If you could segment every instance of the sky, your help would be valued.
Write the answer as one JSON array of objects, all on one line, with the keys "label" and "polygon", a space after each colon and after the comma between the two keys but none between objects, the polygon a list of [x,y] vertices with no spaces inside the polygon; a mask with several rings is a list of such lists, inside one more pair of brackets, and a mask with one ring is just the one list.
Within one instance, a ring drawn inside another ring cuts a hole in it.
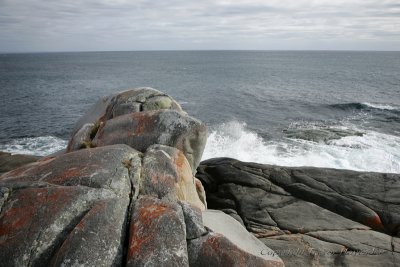
[{"label": "sky", "polygon": [[83,1],[63,0],[0,0],[0,52],[106,51],[159,50],[396,50],[400,50],[400,0],[325,0],[313,1],[297,0],[293,1],[281,0],[262,1],[258,0],[219,0],[215,1],[201,0],[140,0],[136,1],[114,0],[87,0]]}]

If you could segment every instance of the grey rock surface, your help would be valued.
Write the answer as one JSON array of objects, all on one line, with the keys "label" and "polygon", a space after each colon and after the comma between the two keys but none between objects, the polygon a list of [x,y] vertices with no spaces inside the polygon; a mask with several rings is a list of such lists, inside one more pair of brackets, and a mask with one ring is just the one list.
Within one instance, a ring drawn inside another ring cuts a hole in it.
[{"label": "grey rock surface", "polygon": [[400,265],[398,247],[400,219],[400,174],[373,173],[331,169],[304,167],[284,167],[242,162],[227,158],[218,158],[201,162],[196,176],[201,180],[205,189],[209,208],[222,210],[237,220],[282,258],[286,266],[312,265],[317,266],[364,266],[369,262],[374,266],[396,266]]},{"label": "grey rock surface", "polygon": [[24,155],[17,154],[13,154],[6,152],[4,152],[0,151],[0,174],[10,171],[26,164],[34,162],[40,159],[40,157],[38,156]]}]

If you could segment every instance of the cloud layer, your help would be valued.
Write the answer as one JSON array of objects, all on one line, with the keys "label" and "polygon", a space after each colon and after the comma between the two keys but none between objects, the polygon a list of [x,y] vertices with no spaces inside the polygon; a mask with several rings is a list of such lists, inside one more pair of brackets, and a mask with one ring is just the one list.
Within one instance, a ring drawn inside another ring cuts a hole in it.
[{"label": "cloud layer", "polygon": [[0,51],[7,52],[30,51],[75,51],[98,50],[147,50],[204,49],[300,49],[400,50],[400,3],[396,0],[376,1],[362,0],[276,1],[243,0],[195,1],[172,0],[168,1],[150,0],[129,1],[121,0],[100,0],[74,1],[60,0],[56,1],[46,0],[0,0]]}]

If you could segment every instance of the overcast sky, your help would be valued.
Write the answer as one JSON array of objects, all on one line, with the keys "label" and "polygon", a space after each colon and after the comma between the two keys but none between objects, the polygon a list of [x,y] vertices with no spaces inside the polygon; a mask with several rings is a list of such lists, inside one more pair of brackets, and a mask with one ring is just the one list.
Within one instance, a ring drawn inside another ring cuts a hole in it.
[{"label": "overcast sky", "polygon": [[217,1],[199,0],[172,0],[168,1],[150,0],[129,1],[121,0],[96,0],[84,1],[62,0],[0,0],[0,52],[53,51],[158,50],[239,49],[268,50],[272,49],[291,50],[320,50],[400,50],[400,0],[324,0],[314,1],[296,0],[292,1],[278,0],[259,1],[255,0],[221,0]]}]

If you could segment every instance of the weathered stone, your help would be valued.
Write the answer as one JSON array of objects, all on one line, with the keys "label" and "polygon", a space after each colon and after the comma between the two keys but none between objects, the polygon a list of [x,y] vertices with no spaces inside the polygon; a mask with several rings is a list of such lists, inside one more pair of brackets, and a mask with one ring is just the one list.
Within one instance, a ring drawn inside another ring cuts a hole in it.
[{"label": "weathered stone", "polygon": [[244,251],[256,257],[259,257],[270,263],[272,265],[283,266],[283,262],[275,253],[247,231],[241,224],[231,217],[220,211],[216,210],[207,210],[203,212],[203,221],[205,226],[210,229],[217,234],[221,234],[238,247]]},{"label": "weathered stone", "polygon": [[188,244],[187,249],[188,249],[190,266],[195,267],[201,267],[206,266],[210,267],[225,266],[229,266],[233,267],[240,266],[284,266],[282,261],[268,261],[263,258],[246,252],[242,250],[221,234],[211,232],[208,234],[196,239],[188,240]]},{"label": "weathered stone", "polygon": [[[83,150],[47,159],[21,167],[5,174],[0,177],[1,197],[2,204],[0,219],[0,262],[6,266],[19,266],[78,265],[113,266],[122,264],[123,244],[125,237],[126,220],[131,190],[131,171],[140,172],[140,166],[134,165],[136,159],[140,160],[139,153],[126,145],[116,145],[114,146]],[[130,166],[125,165],[128,160]]]},{"label": "weathered stone", "polygon": [[99,127],[101,125],[106,121],[119,116],[149,110],[172,109],[185,114],[179,104],[169,96],[152,88],[145,87],[128,90],[121,92],[99,99],[76,124],[72,133],[70,141],[67,147],[67,152],[69,152],[90,146],[92,145],[91,142]]},{"label": "weathered stone", "polygon": [[94,124],[102,122],[106,120],[106,113],[108,107],[109,107],[111,100],[116,96],[114,95],[109,95],[111,96],[106,96],[99,99],[95,104],[91,106],[87,112],[81,117],[75,125],[71,135],[72,139],[74,135],[86,124]]},{"label": "weathered stone", "polygon": [[361,230],[339,231],[333,231],[327,230],[325,231],[321,231],[311,232],[307,234],[311,236],[327,242],[339,244],[343,245],[350,250],[355,251],[367,251],[371,254],[382,254],[382,252],[387,251],[392,252],[392,237],[382,233],[370,230]]},{"label": "weathered stone", "polygon": [[200,180],[195,177],[194,176],[195,183],[197,194],[199,197],[200,201],[204,204],[205,208],[207,208],[206,195],[204,188]]},{"label": "weathered stone", "polygon": [[181,151],[175,148],[161,145],[152,145],[146,152],[143,159],[143,170],[141,180],[141,189],[140,193],[143,195],[152,195],[158,198],[174,202],[178,200],[187,201],[202,210],[206,209],[204,205],[200,200],[196,190],[194,178],[192,174],[190,166],[186,158]]},{"label": "weathered stone", "polygon": [[113,97],[107,109],[106,116],[107,120],[121,115],[144,111],[152,110],[169,109],[173,109],[178,111],[182,111],[182,109],[178,103],[169,96],[155,89],[147,87],[143,87],[122,92]]},{"label": "weathered stone", "polygon": [[343,257],[342,255],[347,249],[342,245],[326,242],[309,236],[298,234],[292,234],[290,235],[281,235],[273,237],[260,239],[279,256],[281,257],[284,262],[286,267],[311,266],[333,266],[337,265],[337,260]]},{"label": "weathered stone", "polygon": [[0,151],[0,176],[3,172],[4,173],[17,168],[26,164],[34,162],[40,159],[41,158],[37,156],[25,155],[13,154],[5,152]]},{"label": "weathered stone", "polygon": [[126,144],[142,152],[146,151],[147,148],[154,144],[160,144],[177,148],[184,153],[194,173],[199,163],[205,146],[206,138],[206,127],[200,121],[176,111],[170,110],[163,110],[159,111],[155,111],[135,113],[124,115],[108,120],[102,125],[93,141],[94,146],[103,146],[115,144]]},{"label": "weathered stone", "polygon": [[206,234],[207,232],[203,224],[202,215],[202,211],[197,207],[196,207],[185,201],[180,201],[179,203],[181,206],[183,211],[186,228],[186,239],[192,239],[197,238]]},{"label": "weathered stone", "polygon": [[312,231],[324,230],[328,229],[333,230],[366,229],[370,229],[369,227],[353,221],[309,202],[299,200],[299,201],[288,204],[283,207],[276,209],[271,209],[270,214],[280,228],[288,230],[295,233],[306,233]]},{"label": "weathered stone", "polygon": [[[127,163],[132,164],[134,169],[130,173],[135,173],[140,170],[140,153],[137,151],[125,145],[115,145],[111,146],[81,150],[72,153],[68,153],[61,156],[44,160],[24,166],[0,176],[0,186],[10,187],[11,188],[28,187],[37,186],[45,186],[49,184],[55,185],[76,186],[86,186],[96,188],[103,188],[112,190],[118,195],[122,195],[129,194],[131,190],[130,183],[130,178]],[[132,181],[134,185],[138,182]]]},{"label": "weathered stone", "polygon": [[[202,181],[207,193],[207,200],[211,207],[221,208],[221,203],[228,203],[227,199],[234,199],[233,203],[240,201],[238,214],[244,215],[243,221],[259,221],[263,224],[273,225],[271,214],[266,215],[265,207],[276,209],[280,208],[300,199],[314,204],[376,230],[383,231],[396,235],[400,226],[400,202],[396,196],[400,186],[400,176],[395,174],[365,173],[344,170],[309,168],[292,168],[264,165],[250,165],[231,159],[214,159],[205,162],[200,167],[198,177]],[[242,203],[247,208],[251,207],[249,213],[244,210]],[[237,209],[236,205],[222,208]],[[244,171],[251,169],[254,171]]]},{"label": "weathered stone", "polygon": [[73,151],[78,150],[82,148],[88,148],[92,147],[92,143],[91,145],[92,139],[92,132],[95,126],[93,123],[87,123],[82,126],[71,139],[68,144],[67,151]]},{"label": "weathered stone", "polygon": [[146,101],[143,105],[142,107],[143,111],[157,110],[164,109],[175,109],[181,111],[183,111],[182,110],[178,104],[172,99],[168,96],[154,96]]},{"label": "weathered stone", "polygon": [[241,162],[233,159],[221,158],[204,161],[199,165],[197,176],[202,182],[206,191],[208,207],[220,209],[235,218],[240,217],[247,229],[253,233],[276,252],[284,261],[286,266],[364,266],[369,264],[375,266],[398,266],[400,257],[397,236],[399,235],[400,217],[400,202],[398,193],[400,188],[400,174],[367,173],[341,170],[301,167],[292,168]]},{"label": "weathered stone", "polygon": [[176,203],[172,204],[149,196],[141,196],[135,203],[129,231],[129,243],[127,259],[127,266],[189,266],[186,239],[185,226],[183,212],[180,206]]}]

